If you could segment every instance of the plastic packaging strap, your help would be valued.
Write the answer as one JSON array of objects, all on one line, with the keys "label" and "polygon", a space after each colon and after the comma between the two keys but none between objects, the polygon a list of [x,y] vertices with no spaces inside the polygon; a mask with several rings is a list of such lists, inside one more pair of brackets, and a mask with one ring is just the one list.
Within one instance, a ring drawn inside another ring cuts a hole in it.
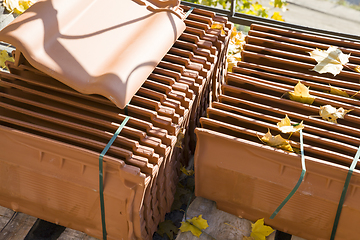
[{"label": "plastic packaging strap", "polygon": [[[118,135],[122,130],[130,118],[128,115],[122,122],[106,146],[101,153],[99,157],[99,189],[100,197],[101,217],[102,225],[103,239],[106,240],[107,238],[106,226],[105,217],[105,209],[103,189],[103,158],[106,153],[113,143]],[[125,108],[127,113],[127,106]]]},{"label": "plastic packaging strap", "polygon": [[303,180],[306,172],[305,160],[303,142],[303,134],[301,129],[300,132],[300,143],[301,159],[302,171],[299,179],[297,183],[290,193],[289,194],[277,208],[272,214],[269,219],[273,219],[283,207],[290,199],[292,197],[299,187]]},{"label": "plastic packaging strap", "polygon": [[196,7],[192,7],[186,12],[185,17],[185,19],[189,16],[194,9]]},{"label": "plastic packaging strap", "polygon": [[330,240],[334,240],[336,234],[337,228],[343,205],[347,191],[350,181],[353,171],[355,168],[360,157],[360,145],[358,149],[358,150],[353,160],[348,172],[344,185],[341,196],[339,201],[337,210],[334,222]]}]

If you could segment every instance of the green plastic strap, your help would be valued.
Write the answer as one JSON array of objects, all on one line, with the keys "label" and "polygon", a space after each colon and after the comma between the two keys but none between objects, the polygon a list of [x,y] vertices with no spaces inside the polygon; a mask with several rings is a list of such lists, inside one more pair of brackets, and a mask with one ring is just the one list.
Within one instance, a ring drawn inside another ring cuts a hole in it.
[{"label": "green plastic strap", "polygon": [[190,10],[186,12],[185,17],[186,18],[189,16],[194,9],[196,7],[192,7],[189,9]]},{"label": "green plastic strap", "polygon": [[105,206],[104,202],[103,185],[103,158],[106,153],[113,143],[118,135],[126,124],[130,118],[128,115],[123,121],[114,134],[106,146],[101,153],[99,157],[99,189],[100,197],[101,217],[102,225],[103,239],[106,240],[107,238],[106,226],[105,217]]},{"label": "green plastic strap", "polygon": [[304,155],[303,138],[302,130],[300,130],[300,144],[301,158],[302,170],[301,175],[297,183],[290,193],[289,194],[277,208],[270,217],[270,219],[273,219],[283,207],[290,199],[294,194],[297,190],[302,182],[306,172],[305,159]]},{"label": "green plastic strap", "polygon": [[348,188],[353,171],[355,168],[360,157],[360,145],[358,149],[358,150],[353,160],[348,172],[344,185],[341,196],[338,206],[336,214],[330,239],[333,240],[335,239],[335,237],[339,221],[343,205]]}]

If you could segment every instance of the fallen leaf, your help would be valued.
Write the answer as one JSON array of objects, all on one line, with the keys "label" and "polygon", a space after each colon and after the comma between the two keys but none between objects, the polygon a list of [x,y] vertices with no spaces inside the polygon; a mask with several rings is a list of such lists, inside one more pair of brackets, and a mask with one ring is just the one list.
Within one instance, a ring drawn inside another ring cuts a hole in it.
[{"label": "fallen leaf", "polygon": [[356,72],[360,73],[360,66],[359,65],[354,68],[354,69]]},{"label": "fallen leaf", "polygon": [[227,70],[228,72],[232,72],[234,66],[237,66],[237,64],[240,60],[241,62],[241,58],[240,54],[235,54],[237,55],[228,55],[227,60]]},{"label": "fallen leaf", "polygon": [[224,25],[223,24],[215,23],[211,25],[211,29],[217,29],[221,30],[221,34],[224,35],[226,34],[224,30]]},{"label": "fallen leaf", "polygon": [[326,51],[324,50],[316,49],[313,51],[309,52],[311,58],[315,59],[318,64],[311,70],[313,70],[318,72],[319,73],[327,73],[327,72],[331,73],[335,76],[340,73],[344,65],[349,62],[350,53],[349,55],[343,54],[341,50],[336,47],[332,46],[330,46]]},{"label": "fallen leaf", "polygon": [[312,104],[314,102],[315,98],[309,94],[309,88],[307,87],[299,81],[295,87],[293,92],[289,92],[289,96],[291,100],[299,102],[308,104]]},{"label": "fallen leaf", "polygon": [[6,50],[2,50],[0,53],[0,64],[1,68],[7,68],[5,64],[6,61],[9,61],[14,62],[14,58],[9,56],[8,52]]},{"label": "fallen leaf", "polygon": [[232,68],[237,65],[237,62],[241,61],[241,53],[243,49],[244,44],[246,43],[245,39],[245,35],[240,31],[237,31],[235,27],[234,27],[231,32],[231,36],[228,47],[227,66],[227,70],[228,72],[232,72]]},{"label": "fallen leaf", "polygon": [[344,91],[336,87],[334,87],[330,85],[330,93],[336,95],[347,97],[349,97],[349,95]]},{"label": "fallen leaf", "polygon": [[184,221],[186,222],[181,222],[181,224],[180,231],[183,232],[191,231],[193,235],[197,236],[198,237],[202,234],[202,230],[207,228],[209,226],[206,220],[202,218],[202,215],[197,216],[199,217],[194,217],[191,219]]},{"label": "fallen leaf", "polygon": [[285,21],[282,17],[280,13],[281,12],[274,12],[272,16],[271,15],[271,19],[277,20],[280,21]]},{"label": "fallen leaf", "polygon": [[17,14],[21,14],[26,10],[37,1],[35,0],[4,0],[3,4],[7,11],[16,13]]},{"label": "fallen leaf", "polygon": [[352,110],[346,110],[341,107],[337,109],[334,107],[330,105],[323,105],[325,106],[321,106],[319,110],[319,114],[322,118],[322,119],[335,123],[337,123],[337,119],[339,118],[343,119],[346,114]]},{"label": "fallen leaf", "polygon": [[253,224],[251,224],[252,228],[252,230],[250,236],[251,237],[252,237],[256,240],[266,240],[266,236],[270,235],[274,230],[269,226],[265,226],[264,223],[264,218],[258,220]]},{"label": "fallen leaf", "polygon": [[174,234],[177,234],[179,229],[177,228],[171,220],[166,220],[163,222],[159,223],[158,229],[157,233],[158,232],[162,237],[165,233],[169,238],[171,240],[175,239],[173,238]]},{"label": "fallen leaf", "polygon": [[177,140],[175,144],[175,147],[177,147],[181,149],[183,148],[183,140],[185,136],[184,130],[185,129],[181,128],[177,136]]},{"label": "fallen leaf", "polygon": [[194,175],[194,171],[192,170],[188,170],[183,166],[180,168],[181,172],[182,172],[188,176],[190,176]]},{"label": "fallen leaf", "polygon": [[260,140],[270,146],[274,147],[288,151],[293,152],[293,150],[290,144],[289,145],[289,141],[281,137],[281,135],[279,134],[275,136],[272,136],[272,135],[269,128],[268,131]]},{"label": "fallen leaf", "polygon": [[287,115],[286,115],[284,119],[277,123],[277,126],[280,131],[284,133],[293,133],[299,131],[304,128],[303,122],[302,120],[299,124],[291,125],[291,122]]}]

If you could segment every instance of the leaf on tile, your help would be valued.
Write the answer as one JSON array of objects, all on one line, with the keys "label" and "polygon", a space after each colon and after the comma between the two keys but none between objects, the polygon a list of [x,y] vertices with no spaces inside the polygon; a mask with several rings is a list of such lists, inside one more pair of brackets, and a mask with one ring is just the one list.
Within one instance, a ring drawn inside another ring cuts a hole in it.
[{"label": "leaf on tile", "polygon": [[336,95],[347,97],[349,97],[349,95],[344,91],[336,87],[334,87],[330,85],[330,93]]},{"label": "leaf on tile", "polygon": [[237,62],[241,61],[241,57],[240,53],[233,55],[229,55],[227,58],[227,70],[228,72],[232,72],[233,67],[237,65]]},{"label": "leaf on tile", "polygon": [[235,27],[232,29],[231,36],[228,47],[228,52],[227,63],[228,65],[227,70],[230,72],[232,72],[232,68],[237,65],[237,62],[241,61],[241,53],[243,49],[243,47],[245,43],[245,36],[241,31],[237,31]]},{"label": "leaf on tile", "polygon": [[292,125],[290,120],[286,113],[286,115],[285,118],[281,120],[281,121],[277,123],[277,126],[280,131],[284,133],[293,133],[299,131],[304,128],[303,121],[300,122],[300,123]]},{"label": "leaf on tile", "polygon": [[1,68],[5,68],[5,69],[7,68],[5,64],[6,61],[9,61],[14,62],[14,58],[9,56],[8,52],[6,50],[2,50],[0,53],[0,64]]},{"label": "leaf on tile", "polygon": [[360,73],[360,66],[358,65],[353,69],[357,72]]},{"label": "leaf on tile", "polygon": [[310,95],[309,92],[309,88],[307,87],[299,81],[294,88],[294,90],[293,92],[289,92],[289,96],[291,100],[299,102],[308,104],[312,104],[314,102],[315,98],[315,97]]},{"label": "leaf on tile", "polygon": [[221,30],[221,34],[224,35],[226,34],[224,30],[224,25],[219,23],[214,23],[211,25],[211,29],[217,29]]},{"label": "leaf on tile", "polygon": [[163,222],[159,223],[158,230],[157,232],[162,236],[164,236],[165,233],[169,238],[171,240],[175,239],[174,238],[174,234],[177,234],[179,229],[177,228],[171,220],[166,220]]},{"label": "leaf on tile", "polygon": [[339,118],[343,119],[347,113],[351,111],[352,110],[346,110],[341,107],[337,109],[334,107],[330,105],[323,105],[325,106],[321,106],[319,110],[319,114],[322,118],[322,119],[335,123],[337,123],[337,119]]},{"label": "leaf on tile", "polygon": [[288,151],[293,152],[293,150],[290,144],[289,145],[289,141],[281,137],[281,135],[279,134],[275,136],[272,136],[272,135],[269,128],[268,131],[262,138],[259,138],[262,142],[270,146],[274,147]]},{"label": "leaf on tile", "polygon": [[207,222],[207,220],[202,218],[202,215],[197,216],[199,217],[194,217],[191,219],[184,221],[186,222],[181,222],[181,224],[180,231],[183,232],[191,231],[193,235],[197,236],[198,237],[202,234],[202,230],[207,228],[209,226]]},{"label": "leaf on tile", "polygon": [[311,70],[317,71],[319,73],[327,73],[327,72],[331,73],[335,76],[340,73],[344,65],[349,62],[349,60],[350,54],[346,55],[347,54],[342,53],[342,51],[336,47],[332,46],[330,46],[326,51],[324,50],[316,49],[313,51],[309,52],[311,58],[315,59],[318,64]]},{"label": "leaf on tile", "polygon": [[254,238],[254,240],[266,240],[266,237],[271,234],[274,230],[269,226],[264,225],[264,218],[258,220],[253,224],[251,224],[252,228],[252,230],[250,236]]}]

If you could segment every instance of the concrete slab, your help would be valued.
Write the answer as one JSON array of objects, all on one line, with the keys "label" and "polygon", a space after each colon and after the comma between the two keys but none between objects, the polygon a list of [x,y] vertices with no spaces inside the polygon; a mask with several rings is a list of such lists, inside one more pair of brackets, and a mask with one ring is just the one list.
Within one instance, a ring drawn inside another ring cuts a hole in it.
[{"label": "concrete slab", "polygon": [[269,15],[271,16],[274,11],[280,11],[286,22],[304,26],[346,33],[360,36],[360,11],[344,6],[335,3],[335,2],[324,0],[287,0],[288,4],[287,7],[288,11],[283,12],[279,9],[269,5],[269,0],[258,0],[259,3],[270,8]]},{"label": "concrete slab", "polygon": [[195,236],[190,232],[179,233],[176,240],[210,240],[217,239],[238,240],[243,238],[243,236],[249,236],[251,229],[251,223],[249,220],[243,219],[228,213],[222,211],[216,208],[216,203],[210,200],[201,197],[197,197],[190,205],[187,211],[187,218],[190,219],[196,216],[202,215],[203,218],[207,220],[209,227],[203,231],[209,235],[201,234],[199,238]]},{"label": "concrete slab", "polygon": [[[190,219],[196,216],[202,215],[203,218],[207,220],[209,227],[203,231],[207,234],[201,234],[199,238],[195,236],[190,232],[179,233],[176,239],[177,240],[221,240],[225,239],[230,240],[241,240],[245,236],[249,236],[251,232],[251,223],[249,220],[240,218],[236,216],[220,210],[216,206],[216,202],[200,197],[196,197],[194,201],[190,205],[187,211],[187,219]],[[267,237],[267,240],[275,240],[275,230],[272,234]],[[291,240],[306,240],[296,236],[292,236]]]}]

